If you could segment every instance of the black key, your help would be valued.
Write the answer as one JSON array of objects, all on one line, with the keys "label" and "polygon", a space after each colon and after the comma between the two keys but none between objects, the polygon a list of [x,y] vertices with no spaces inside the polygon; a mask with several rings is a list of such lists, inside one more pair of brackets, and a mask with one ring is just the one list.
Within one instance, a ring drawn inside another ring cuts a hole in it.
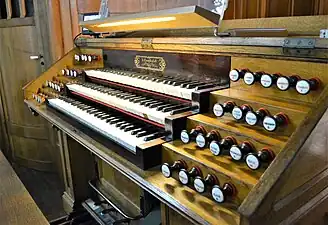
[{"label": "black key", "polygon": [[176,106],[166,107],[161,110],[163,112],[169,112],[175,109],[183,108],[185,106],[181,105],[174,105]]},{"label": "black key", "polygon": [[119,122],[114,126],[119,127],[122,125],[127,123],[127,121],[121,121],[123,122]]},{"label": "black key", "polygon": [[102,116],[98,118],[104,120],[109,118],[113,116],[110,114],[104,114],[106,115],[102,115]]},{"label": "black key", "polygon": [[126,132],[131,131],[137,128],[139,126],[133,125],[129,126],[128,126],[124,128],[125,133]]},{"label": "black key", "polygon": [[147,100],[147,98],[145,97],[140,97],[136,98],[131,100],[132,99],[128,100],[134,103],[138,103],[142,101]]},{"label": "black key", "polygon": [[169,114],[174,115],[184,112],[193,110],[198,109],[198,106],[187,106],[189,107],[179,108],[181,109],[176,109],[170,112],[172,113]]},{"label": "black key", "polygon": [[156,100],[151,101],[144,104],[145,107],[148,107],[153,104],[160,103]]},{"label": "black key", "polygon": [[151,99],[148,99],[146,100],[140,101],[139,103],[140,105],[144,105],[148,102],[151,102],[155,100]]},{"label": "black key", "polygon": [[118,118],[115,116],[111,116],[113,117],[110,117],[106,119],[106,123],[111,122],[109,121],[113,120]]},{"label": "black key", "polygon": [[153,132],[147,131],[144,131],[140,132],[135,136],[139,138],[140,137],[142,137],[150,134]]},{"label": "black key", "polygon": [[108,114],[106,112],[102,112],[104,113],[101,113],[95,116],[98,118],[102,118],[101,117]]},{"label": "black key", "polygon": [[131,131],[131,135],[135,135],[140,132],[144,131],[143,128],[139,128]]},{"label": "black key", "polygon": [[108,123],[112,125],[113,124],[115,124],[124,120],[121,119],[119,118],[116,119],[114,119],[108,122]]},{"label": "black key", "polygon": [[149,106],[149,108],[154,108],[162,105],[166,105],[168,103],[162,102],[157,102],[159,103],[154,103]]},{"label": "black key", "polygon": [[211,88],[217,86],[216,84],[205,84],[203,85],[198,86],[197,85],[196,90],[200,90],[208,88]]},{"label": "black key", "polygon": [[175,106],[172,104],[166,104],[164,105],[158,106],[156,109],[157,111],[161,111],[163,108],[171,106]]}]

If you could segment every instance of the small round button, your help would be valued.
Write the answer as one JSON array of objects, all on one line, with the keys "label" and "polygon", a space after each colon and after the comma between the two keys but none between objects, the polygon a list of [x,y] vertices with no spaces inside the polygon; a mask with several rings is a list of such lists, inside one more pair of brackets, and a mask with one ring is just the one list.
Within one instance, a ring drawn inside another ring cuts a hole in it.
[{"label": "small round button", "polygon": [[244,83],[248,85],[251,85],[255,83],[255,75],[251,72],[246,72],[244,78]]},{"label": "small round button", "polygon": [[252,126],[256,125],[258,122],[258,118],[256,114],[254,113],[256,112],[250,111],[246,113],[245,119],[246,123]]},{"label": "small round button", "polygon": [[184,131],[181,131],[180,138],[182,142],[186,144],[190,142],[190,138],[188,132],[186,130],[182,130]]},{"label": "small round button", "polygon": [[263,127],[268,131],[272,131],[276,130],[277,126],[276,120],[272,117],[270,116],[266,116],[263,121]]},{"label": "small round button", "polygon": [[223,203],[225,201],[225,197],[223,192],[221,188],[217,185],[215,185],[212,189],[212,197],[215,201],[219,203]]},{"label": "small round button", "polygon": [[214,115],[218,117],[222,117],[224,114],[224,109],[222,105],[223,104],[218,103],[214,105],[213,110]]},{"label": "small round button", "polygon": [[233,159],[237,161],[241,160],[243,155],[241,149],[236,145],[235,145],[231,147],[230,150],[230,155]]},{"label": "small round button", "polygon": [[311,89],[311,86],[309,81],[305,80],[299,80],[296,85],[296,88],[297,92],[303,95],[305,95],[309,93]]},{"label": "small round button", "polygon": [[212,141],[210,144],[210,150],[212,153],[212,154],[217,156],[220,155],[221,151],[221,149],[218,141]]},{"label": "small round button", "polygon": [[164,177],[168,178],[171,177],[172,174],[169,164],[165,163],[161,166],[161,171],[164,176]]},{"label": "small round button", "polygon": [[243,117],[243,113],[241,108],[239,107],[235,107],[232,111],[232,115],[234,119],[239,120],[241,120]]},{"label": "small round button", "polygon": [[247,154],[246,161],[247,166],[253,170],[257,170],[260,166],[261,165],[259,159],[253,154],[249,154],[248,156]]},{"label": "small round button", "polygon": [[198,134],[196,138],[196,142],[197,146],[201,148],[205,148],[206,146],[206,140],[203,134],[201,133],[199,134]]},{"label": "small round button", "polygon": [[205,192],[205,188],[206,184],[205,185],[204,180],[199,177],[196,177],[194,180],[194,187],[196,191],[200,193],[204,193]]},{"label": "small round button", "polygon": [[281,91],[285,91],[289,89],[290,87],[290,83],[287,77],[283,76],[281,78],[280,76],[277,80],[277,85],[278,89],[283,90]]},{"label": "small round button", "polygon": [[234,69],[230,71],[229,76],[230,80],[234,82],[238,81],[240,79],[240,75],[238,70],[236,69]]},{"label": "small round button", "polygon": [[179,171],[179,180],[182,184],[187,185],[189,183],[189,179],[188,172],[184,169],[183,169]]},{"label": "small round button", "polygon": [[272,86],[273,84],[273,80],[271,76],[267,74],[263,74],[261,77],[260,82],[263,87],[268,88]]}]

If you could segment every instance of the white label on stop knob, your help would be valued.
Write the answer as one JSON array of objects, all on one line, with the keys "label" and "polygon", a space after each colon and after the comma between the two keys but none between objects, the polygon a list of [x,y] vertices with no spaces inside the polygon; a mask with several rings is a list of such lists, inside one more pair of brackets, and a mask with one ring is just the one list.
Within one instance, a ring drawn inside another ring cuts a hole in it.
[{"label": "white label on stop knob", "polygon": [[196,140],[197,147],[198,145],[200,148],[204,148],[206,144],[206,142],[205,137],[201,134],[199,135],[197,135]]},{"label": "white label on stop knob", "polygon": [[161,170],[162,174],[167,178],[169,178],[171,176],[171,172],[170,168],[166,165],[164,165],[166,164],[162,165]]},{"label": "white label on stop knob", "polygon": [[92,56],[88,56],[88,61],[91,62],[92,60]]},{"label": "white label on stop knob", "polygon": [[239,77],[239,72],[236,70],[231,70],[229,74],[229,76],[230,80],[236,82],[234,81],[238,81]]},{"label": "white label on stop knob", "polygon": [[189,179],[188,174],[184,171],[180,171],[179,174],[179,179],[181,183],[185,185],[189,183]]},{"label": "white label on stop knob", "polygon": [[252,125],[252,126],[257,124],[258,120],[256,115],[254,115],[256,114],[252,112],[248,112],[245,117],[245,119],[247,123],[247,124]]},{"label": "white label on stop knob", "polygon": [[310,91],[310,83],[308,81],[304,80],[301,80],[297,82],[296,87],[297,92],[301,94],[308,94]]},{"label": "white label on stop knob", "polygon": [[216,142],[211,142],[210,146],[210,150],[213,154],[217,156],[218,155],[220,155],[220,151],[221,152],[219,144]]},{"label": "white label on stop knob", "polygon": [[255,82],[255,78],[254,74],[253,74],[249,72],[247,72],[244,77],[244,81],[247,85],[251,85]]},{"label": "white label on stop knob", "polygon": [[186,144],[189,143],[190,139],[189,140],[189,135],[186,131],[182,131],[180,137],[181,141]]},{"label": "white label on stop knob", "polygon": [[236,107],[236,109],[235,107],[232,111],[232,116],[237,120],[238,120],[242,119],[243,113],[241,109]]},{"label": "white label on stop knob", "polygon": [[213,108],[213,113],[216,115],[214,116],[220,117],[224,115],[224,110],[222,106],[223,105],[216,103],[218,104],[215,104]]},{"label": "white label on stop knob", "polygon": [[234,160],[238,161],[242,159],[242,153],[239,147],[235,146],[232,146],[230,149],[230,155]]},{"label": "white label on stop knob", "polygon": [[258,158],[256,156],[252,155],[248,155],[246,158],[246,163],[248,167],[254,170],[258,169],[260,167],[260,163]]},{"label": "white label on stop knob", "polygon": [[263,126],[266,130],[270,131],[274,131],[276,129],[277,125],[275,120],[271,117],[265,117],[263,121]]},{"label": "white label on stop knob", "polygon": [[217,187],[214,187],[212,190],[212,198],[217,202],[221,203],[225,201],[225,198],[223,193],[221,189]]},{"label": "white label on stop knob", "polygon": [[261,76],[261,80],[260,81],[262,86],[267,88],[271,86],[273,81],[271,76],[267,74],[265,74]]},{"label": "white label on stop knob", "polygon": [[194,187],[197,192],[202,193],[205,191],[205,185],[204,183],[201,179],[197,178],[194,180]]},{"label": "white label on stop knob", "polygon": [[279,77],[277,81],[277,85],[278,89],[282,90],[283,91],[287,90],[289,87],[290,86],[289,81],[286,77]]}]

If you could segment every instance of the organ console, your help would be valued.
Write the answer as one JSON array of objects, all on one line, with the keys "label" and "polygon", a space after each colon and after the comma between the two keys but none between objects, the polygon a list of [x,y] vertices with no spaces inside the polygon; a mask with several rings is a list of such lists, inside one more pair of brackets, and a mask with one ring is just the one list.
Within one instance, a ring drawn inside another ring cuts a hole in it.
[{"label": "organ console", "polygon": [[[294,37],[278,38],[208,37],[204,38],[188,37],[184,38],[158,37],[147,38],[143,37],[133,38],[120,37],[94,38],[82,36],[76,40],[77,47],[72,50],[39,77],[24,87],[25,102],[31,110],[42,116],[59,129],[62,159],[67,179],[63,199],[69,205],[86,207],[93,214],[99,201],[105,201],[101,211],[106,215],[112,210],[118,212],[126,222],[148,217],[156,207],[167,218],[177,225],[185,223],[230,225],[291,224],[299,218],[295,213],[310,214],[318,203],[318,196],[324,196],[327,187],[326,183],[327,149],[324,131],[328,105],[327,72],[326,40],[316,40],[317,46],[312,49],[310,55],[290,55],[281,44],[286,39],[294,41]],[[98,21],[89,27],[100,31],[105,30],[107,25]],[[175,221],[174,212],[183,215],[182,221]],[[86,186],[92,186],[92,194],[86,191]],[[159,219],[159,223],[170,225],[168,221]],[[204,10],[196,6],[197,14]]]}]

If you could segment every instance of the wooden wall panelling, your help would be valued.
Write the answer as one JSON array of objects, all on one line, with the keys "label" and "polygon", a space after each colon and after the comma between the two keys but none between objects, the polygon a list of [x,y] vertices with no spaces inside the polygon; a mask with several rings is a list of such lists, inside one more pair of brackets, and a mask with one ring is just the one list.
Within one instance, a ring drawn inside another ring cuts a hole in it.
[{"label": "wooden wall panelling", "polygon": [[72,30],[72,39],[73,41],[74,37],[80,33],[80,28],[78,24],[79,21],[78,10],[77,0],[71,0],[69,1],[70,3],[71,21],[72,25],[71,24]]},{"label": "wooden wall panelling", "polygon": [[[2,28],[0,30],[1,60],[1,70],[3,87],[1,89],[2,98],[6,103],[6,123],[8,132],[10,135],[11,150],[13,151],[14,159],[19,163],[42,170],[53,170],[50,154],[51,148],[48,142],[48,131],[43,119],[32,116],[27,107],[22,104],[23,98],[23,93],[21,89],[28,81],[37,77],[41,71],[37,61],[29,60],[29,55],[34,55],[37,51],[37,36],[34,26],[23,26],[25,27]],[[19,63],[19,66],[13,66],[14,63]]]},{"label": "wooden wall panelling", "polygon": [[73,38],[72,23],[71,14],[70,1],[64,0],[59,0],[60,4],[60,9],[62,28],[63,37],[64,49],[64,54],[70,51],[73,47]]},{"label": "wooden wall panelling", "polygon": [[49,1],[49,9],[48,16],[49,32],[50,44],[49,48],[51,55],[51,63],[53,63],[60,59],[64,54],[64,46],[62,26],[62,24],[60,2],[59,0],[51,0],[53,1]]},{"label": "wooden wall panelling", "polygon": [[328,15],[328,0],[314,0],[314,15]]},{"label": "wooden wall panelling", "polygon": [[26,9],[25,0],[19,0],[19,6],[20,18],[24,18],[26,15]]},{"label": "wooden wall panelling", "polygon": [[[77,0],[77,3],[78,13],[82,14],[85,13],[98,12],[100,8],[100,4],[101,0],[91,0],[93,1],[87,0]],[[108,0],[110,1],[112,0]]]},{"label": "wooden wall panelling", "polygon": [[12,17],[12,7],[11,0],[5,0],[6,4],[7,19],[11,19]]}]

